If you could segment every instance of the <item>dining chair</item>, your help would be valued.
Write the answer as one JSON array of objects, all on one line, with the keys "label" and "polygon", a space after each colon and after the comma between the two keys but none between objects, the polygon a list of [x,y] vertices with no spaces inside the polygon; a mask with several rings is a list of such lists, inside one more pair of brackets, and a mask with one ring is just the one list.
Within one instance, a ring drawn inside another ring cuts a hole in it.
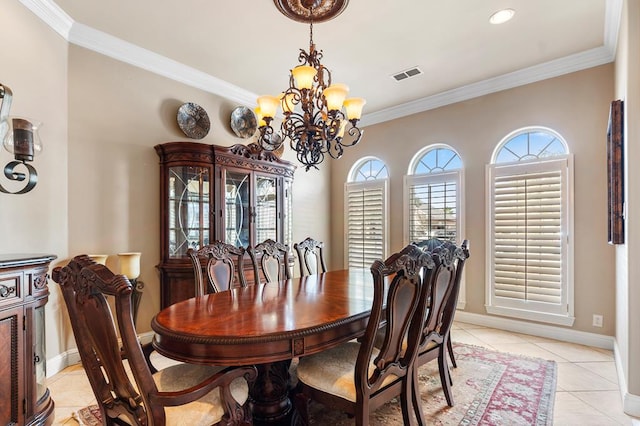
[{"label": "dining chair", "polygon": [[[215,241],[196,250],[190,248],[187,253],[191,259],[194,271],[195,279],[195,295],[200,296],[212,292],[218,292],[230,289],[236,282],[242,287],[246,287],[246,282],[244,274],[244,261],[245,249],[242,247],[238,247],[219,241]],[[207,280],[205,281],[201,259],[207,259],[205,267]]]},{"label": "dining chair", "polygon": [[257,284],[264,282],[277,282],[282,280],[291,278],[291,273],[289,265],[289,246],[275,241],[271,239],[268,239],[254,247],[249,246],[248,251],[253,265],[254,277],[254,283]]},{"label": "dining chair", "polygon": [[[248,425],[252,423],[250,411],[246,403],[248,396],[248,383],[255,379],[257,372],[254,367],[233,368],[224,370],[218,367],[181,363],[153,373],[143,348],[139,342],[133,322],[131,296],[133,290],[130,281],[123,275],[115,275],[105,266],[95,262],[85,255],[74,257],[65,267],[56,267],[53,272],[53,280],[59,284],[65,301],[81,361],[93,390],[104,424],[157,425],[204,425],[219,424]],[[114,296],[115,318],[104,296]],[[126,359],[131,373],[127,375]]]},{"label": "dining chair", "polygon": [[[370,268],[373,278],[374,294],[372,307],[364,337],[359,341],[350,341],[322,352],[301,358],[297,367],[298,384],[295,396],[296,407],[304,424],[308,424],[308,406],[311,399],[334,409],[338,409],[354,416],[356,425],[366,425],[371,412],[399,394],[404,424],[409,425],[417,424],[412,416],[416,409],[410,409],[413,376],[412,370],[425,316],[426,299],[426,283],[434,264],[431,256],[412,244],[385,260],[376,260]],[[383,322],[387,323],[380,348],[376,348],[374,344],[378,330]]]},{"label": "dining chair", "polygon": [[416,362],[416,367],[413,371],[414,376],[412,393],[413,405],[420,424],[426,425],[421,408],[418,375],[418,367],[437,358],[441,383],[446,400],[449,406],[453,406],[454,402],[451,388],[452,382],[447,362],[448,343],[450,339],[450,330],[454,318],[462,273],[466,260],[469,256],[468,241],[464,240],[462,244],[458,246],[451,242],[445,242],[430,252],[435,265],[431,277],[431,283],[428,287],[428,295],[427,314],[422,331]]},{"label": "dining chair", "polygon": [[[439,247],[443,244],[449,240],[444,240],[437,238],[430,238],[430,239],[418,241],[413,243],[424,250],[432,251]],[[450,336],[448,336],[447,341],[448,353],[453,367],[457,369],[457,366]]]},{"label": "dining chair", "polygon": [[315,240],[309,237],[299,243],[295,243],[294,245],[298,258],[301,276],[305,276],[312,275],[323,272],[327,270],[325,263],[323,251],[324,247],[324,243]]}]

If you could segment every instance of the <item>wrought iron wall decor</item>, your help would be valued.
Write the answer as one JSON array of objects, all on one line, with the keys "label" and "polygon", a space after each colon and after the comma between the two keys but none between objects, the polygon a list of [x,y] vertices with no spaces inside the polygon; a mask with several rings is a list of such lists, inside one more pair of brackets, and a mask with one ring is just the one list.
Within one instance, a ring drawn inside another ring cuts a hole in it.
[{"label": "wrought iron wall decor", "polygon": [[[11,194],[23,194],[32,190],[35,186],[37,182],[37,172],[35,168],[26,162],[32,162],[35,155],[39,154],[42,150],[42,143],[40,139],[38,131],[41,124],[23,117],[9,116],[12,99],[12,92],[10,88],[5,85],[0,84],[0,101],[2,102],[0,108],[0,140],[7,151],[14,155],[14,160],[6,164],[4,168],[4,176],[11,181],[21,182],[26,181],[25,187],[14,192],[6,188],[0,184],[0,192]],[[25,168],[28,174],[18,171],[19,168]]]},{"label": "wrought iron wall decor", "polygon": [[622,100],[616,100],[611,103],[607,134],[607,157],[608,189],[608,240],[609,244],[621,244],[625,243],[624,228],[624,157],[623,153],[624,137],[624,104]]}]

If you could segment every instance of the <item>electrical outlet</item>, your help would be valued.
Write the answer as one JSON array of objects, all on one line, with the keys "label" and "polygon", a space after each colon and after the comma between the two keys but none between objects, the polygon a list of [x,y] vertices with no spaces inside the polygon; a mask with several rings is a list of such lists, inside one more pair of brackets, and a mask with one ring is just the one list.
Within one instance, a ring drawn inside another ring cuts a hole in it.
[{"label": "electrical outlet", "polygon": [[601,315],[594,314],[593,317],[592,325],[595,327],[603,327],[603,316]]}]

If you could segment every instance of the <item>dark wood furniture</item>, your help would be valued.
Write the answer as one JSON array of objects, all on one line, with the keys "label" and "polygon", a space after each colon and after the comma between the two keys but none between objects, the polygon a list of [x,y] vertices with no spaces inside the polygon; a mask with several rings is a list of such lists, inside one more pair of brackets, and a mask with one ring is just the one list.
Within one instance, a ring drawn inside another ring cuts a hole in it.
[{"label": "dark wood furniture", "polygon": [[271,239],[268,239],[254,247],[250,246],[247,250],[250,256],[253,267],[254,274],[253,275],[255,283],[276,282],[287,279],[292,278],[289,259],[289,246],[275,241]]},{"label": "dark wood furniture", "polygon": [[302,276],[310,275],[318,273],[326,272],[327,268],[325,263],[323,249],[324,251],[324,243],[308,237],[300,243],[294,243],[294,248],[297,253],[301,277]]},{"label": "dark wood furniture", "polygon": [[[245,252],[244,248],[235,246],[218,241],[215,241],[197,250],[192,249],[188,249],[187,254],[192,262],[195,279],[195,296],[201,296],[207,293],[223,291],[235,286],[246,286],[243,267]],[[201,259],[206,260],[203,267]]]},{"label": "dark wood furniture", "polygon": [[[326,406],[352,414],[357,426],[369,425],[369,414],[394,397],[399,396],[404,425],[415,425],[417,418],[412,407],[412,380],[418,380],[413,368],[424,322],[427,303],[427,289],[434,263],[430,255],[412,244],[383,261],[377,259],[371,267],[374,286],[374,300],[365,335],[359,342],[351,341],[317,354],[301,358],[298,365],[298,391],[296,399],[303,424],[308,424],[308,404],[312,399]],[[381,344],[377,349],[375,345],[381,331]],[[390,277],[389,288],[385,288],[386,277]]]},{"label": "dark wood furniture", "polygon": [[[428,289],[428,313],[423,326],[421,341],[416,362],[417,367],[438,358],[439,372],[444,394],[449,406],[454,406],[453,395],[451,389],[452,382],[447,362],[447,352],[452,350],[450,340],[450,330],[454,319],[461,278],[465,262],[469,255],[467,239],[459,247],[451,242],[445,242],[434,248],[430,252],[435,264],[432,274],[431,283]],[[414,406],[421,419],[421,424],[426,424],[421,410],[419,384],[416,367],[414,375],[412,397]]]},{"label": "dark wood furniture", "polygon": [[153,345],[158,352],[170,358],[193,363],[215,365],[238,365],[257,364],[258,378],[250,389],[250,398],[255,422],[281,424],[292,415],[292,405],[288,395],[290,359],[313,354],[360,336],[364,333],[373,301],[373,280],[370,270],[356,269],[329,272],[272,283],[253,285],[189,299],[165,308],[153,318],[151,325],[155,333]]},{"label": "dark wood furniture", "polygon": [[45,254],[0,254],[0,425],[51,425],[54,419],[54,403],[46,386],[45,318],[44,309],[48,299],[49,291],[47,285],[49,265],[57,256]]},{"label": "dark wood furniture", "polygon": [[[187,255],[188,248],[197,249],[217,240],[239,247],[254,245],[269,238],[287,244],[291,244],[291,190],[295,166],[254,144],[226,147],[190,142],[169,142],[155,146],[160,162],[160,217],[161,260],[159,264],[162,308],[194,296],[194,277],[191,262]],[[245,261],[245,273],[248,283],[253,283],[253,270],[247,255]]]},{"label": "dark wood furniture", "polygon": [[[247,405],[242,405],[247,399],[247,383],[231,383],[238,378],[255,379],[256,371],[251,367],[220,371],[216,367],[181,364],[174,365],[153,374],[135,330],[132,311],[132,285],[124,275],[115,275],[106,267],[93,261],[84,254],[71,260],[67,266],[54,268],[53,279],[60,284],[83,365],[99,406],[104,425],[120,423],[116,419],[124,417],[131,425],[171,425],[252,424]],[[115,325],[113,315],[105,296],[115,297]],[[242,401],[235,400],[231,393],[232,388],[235,395],[245,393]],[[128,361],[134,382],[127,373],[124,359]]]}]

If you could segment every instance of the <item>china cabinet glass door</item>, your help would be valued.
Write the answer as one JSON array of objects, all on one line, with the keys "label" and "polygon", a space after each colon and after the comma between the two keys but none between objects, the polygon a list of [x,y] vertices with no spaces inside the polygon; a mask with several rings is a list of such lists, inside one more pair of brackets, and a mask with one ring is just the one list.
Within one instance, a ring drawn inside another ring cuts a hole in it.
[{"label": "china cabinet glass door", "polygon": [[225,242],[240,247],[247,247],[250,243],[250,173],[231,171],[227,170],[225,174],[224,188],[225,220]]},{"label": "china cabinet glass door", "polygon": [[176,258],[185,257],[189,248],[197,249],[209,243],[210,235],[209,216],[210,194],[210,172],[208,167],[179,166],[169,168],[169,201],[168,205],[169,237],[169,257]]},{"label": "china cabinet glass door", "polygon": [[255,192],[256,196],[255,211],[255,223],[256,245],[268,239],[278,241],[277,222],[278,224],[277,181],[275,177],[257,176],[256,181],[256,188]]}]

